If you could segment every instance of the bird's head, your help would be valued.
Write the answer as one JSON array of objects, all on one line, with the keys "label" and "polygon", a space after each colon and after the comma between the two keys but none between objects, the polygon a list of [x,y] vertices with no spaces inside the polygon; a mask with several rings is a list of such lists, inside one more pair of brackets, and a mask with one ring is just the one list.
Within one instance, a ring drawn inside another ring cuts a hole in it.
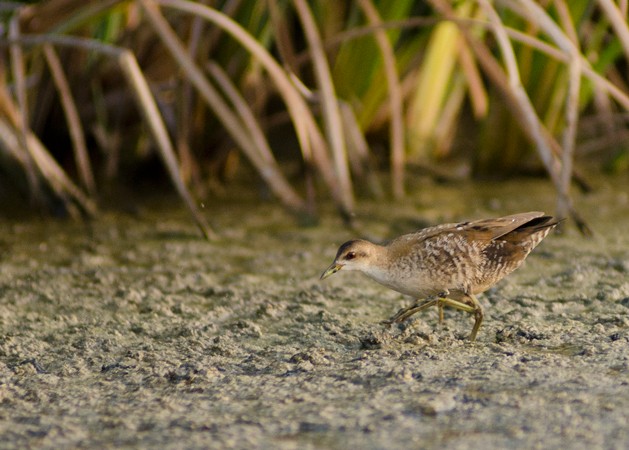
[{"label": "bird's head", "polygon": [[372,264],[374,257],[377,252],[377,246],[370,242],[363,240],[351,240],[341,245],[338,250],[335,258],[333,262],[323,273],[320,278],[322,280],[327,278],[342,269],[366,272]]}]

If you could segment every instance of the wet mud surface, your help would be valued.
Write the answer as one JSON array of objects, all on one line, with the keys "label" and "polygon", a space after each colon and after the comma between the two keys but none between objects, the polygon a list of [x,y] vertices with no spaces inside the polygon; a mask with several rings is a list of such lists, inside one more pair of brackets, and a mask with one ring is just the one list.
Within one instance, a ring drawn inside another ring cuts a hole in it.
[{"label": "wet mud surface", "polygon": [[[356,235],[344,228],[330,208],[318,227],[300,228],[292,217],[276,205],[248,200],[207,208],[220,239],[204,243],[185,212],[175,208],[146,208],[136,217],[106,213],[90,227],[61,221],[0,221],[0,448],[370,448],[627,448],[629,440],[629,184],[626,178],[599,183],[598,190],[577,203],[597,235],[585,240],[570,226],[564,233],[552,233],[529,257],[523,267],[479,298],[486,313],[476,344],[465,341],[474,321],[470,315],[448,308],[440,326],[436,309],[425,311],[399,326],[386,328],[378,323],[412,301],[355,273],[339,273],[321,283],[317,278],[333,259],[338,245]],[[357,216],[368,237],[384,239],[434,223],[488,217],[530,210],[554,211],[553,188],[537,180],[504,185],[422,186],[404,203],[362,201]]]}]

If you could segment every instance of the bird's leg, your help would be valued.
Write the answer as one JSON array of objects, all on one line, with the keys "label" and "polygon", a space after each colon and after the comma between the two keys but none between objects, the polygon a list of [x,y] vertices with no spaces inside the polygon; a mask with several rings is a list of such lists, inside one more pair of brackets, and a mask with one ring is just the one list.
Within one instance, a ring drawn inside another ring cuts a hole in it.
[{"label": "bird's leg", "polygon": [[473,294],[469,293],[466,295],[469,297],[474,308],[475,323],[469,339],[473,342],[475,341],[477,333],[482,323],[483,319],[483,313],[482,308],[479,302]]},{"label": "bird's leg", "polygon": [[439,299],[443,304],[475,315],[475,323],[469,338],[471,342],[475,341],[477,333],[483,321],[483,312],[480,304],[474,295],[470,293],[465,294],[469,303],[465,303],[447,298]]},{"label": "bird's leg", "polygon": [[423,303],[417,302],[410,306],[399,310],[396,315],[389,319],[382,322],[383,324],[390,325],[394,323],[400,323],[416,313],[420,311],[428,308],[436,304],[439,308],[440,324],[443,320],[443,304],[449,294],[449,290],[445,290],[434,295],[427,297]]},{"label": "bird's leg", "polygon": [[450,291],[446,290],[445,291],[438,293],[437,296],[438,301],[437,305],[439,313],[439,325],[443,324],[444,318],[444,308],[443,299],[447,298],[448,294],[449,296],[449,292]]},{"label": "bird's leg", "polygon": [[405,320],[414,314],[422,310],[426,309],[439,303],[439,300],[432,297],[428,297],[425,302],[421,304],[418,302],[408,307],[400,309],[394,316],[389,319],[381,322],[386,325],[390,325],[394,323],[399,323]]}]

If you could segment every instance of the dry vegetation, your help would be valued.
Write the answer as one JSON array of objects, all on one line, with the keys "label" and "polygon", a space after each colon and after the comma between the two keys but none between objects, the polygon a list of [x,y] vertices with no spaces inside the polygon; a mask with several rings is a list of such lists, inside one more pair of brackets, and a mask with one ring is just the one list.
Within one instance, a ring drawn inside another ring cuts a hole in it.
[{"label": "dry vegetation", "polygon": [[[5,183],[45,204],[53,200],[74,216],[97,214],[97,193],[102,185],[123,179],[128,164],[141,164],[154,152],[158,154],[172,182],[206,236],[213,234],[195,205],[221,183],[237,158],[246,159],[285,207],[300,214],[315,215],[315,196],[330,196],[348,221],[351,216],[357,191],[402,198],[405,187],[404,171],[456,155],[475,173],[508,173],[526,167],[534,154],[554,184],[558,195],[558,214],[580,220],[570,201],[570,184],[585,184],[577,166],[581,161],[616,170],[627,170],[627,137],[629,29],[627,25],[627,1],[507,0],[431,0],[427,2],[358,0],[354,2],[146,0],[124,1],[49,0],[34,3],[2,2],[0,93],[0,173]],[[376,170],[383,165],[390,171],[390,186],[383,186]]]}]

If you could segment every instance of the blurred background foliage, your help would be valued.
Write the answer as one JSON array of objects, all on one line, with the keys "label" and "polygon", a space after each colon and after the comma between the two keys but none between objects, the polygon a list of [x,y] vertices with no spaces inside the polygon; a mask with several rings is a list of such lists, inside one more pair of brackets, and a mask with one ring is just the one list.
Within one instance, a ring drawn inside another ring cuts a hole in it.
[{"label": "blurred background foliage", "polygon": [[456,179],[474,176],[506,177],[518,173],[545,172],[557,187],[559,215],[577,217],[569,195],[572,182],[585,189],[588,170],[628,171],[627,137],[629,29],[627,25],[627,1],[597,0],[459,0],[400,1],[360,0],[345,2],[292,0],[227,1],[142,0],[130,1],[51,0],[24,2],[1,2],[0,105],[0,198],[30,199],[36,207],[58,209],[76,216],[97,214],[99,200],[118,183],[130,186],[166,173],[208,237],[212,234],[196,205],[213,197],[227,197],[229,184],[247,182],[250,189],[260,189],[250,176],[254,172],[288,209],[307,216],[316,216],[316,199],[330,197],[348,221],[355,206],[355,195],[402,198],[407,184],[405,174],[420,171],[439,178]]}]

